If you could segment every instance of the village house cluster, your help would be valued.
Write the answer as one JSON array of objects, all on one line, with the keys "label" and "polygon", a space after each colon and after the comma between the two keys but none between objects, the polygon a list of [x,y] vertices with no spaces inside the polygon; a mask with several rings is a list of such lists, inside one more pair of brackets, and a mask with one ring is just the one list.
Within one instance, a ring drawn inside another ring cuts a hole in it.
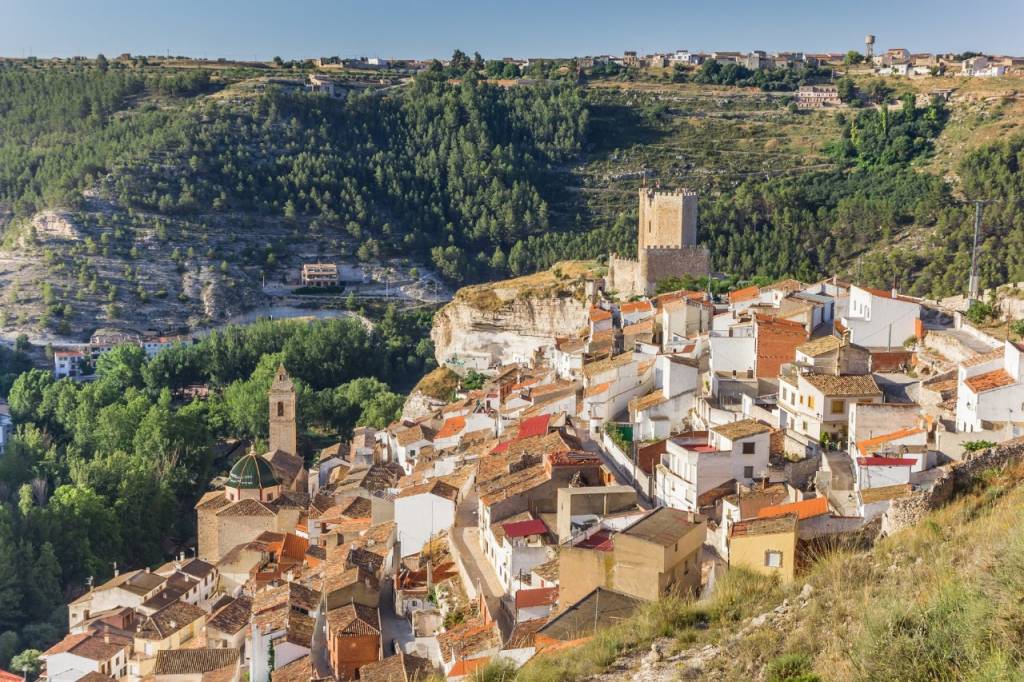
[{"label": "village house cluster", "polygon": [[88,343],[71,346],[62,346],[53,350],[53,371],[55,379],[88,377],[94,374],[96,360],[102,355],[123,344],[136,344],[144,350],[147,357],[151,358],[161,351],[174,345],[194,343],[191,335],[181,334],[166,335],[156,331],[139,332],[131,330],[110,328],[97,330],[92,334]]},{"label": "village house cluster", "polygon": [[[309,453],[298,430],[296,391],[285,367],[278,368],[268,395],[269,451],[259,454],[244,443],[225,444],[217,454],[233,464],[196,505],[198,540],[195,550],[159,567],[123,569],[68,604],[70,634],[43,655],[47,680],[273,680],[410,680],[432,674],[461,680],[496,658],[520,667],[540,652],[578,643],[635,612],[642,604],[674,594],[698,594],[720,573],[737,566],[792,582],[807,548],[825,538],[885,526],[893,502],[928,487],[980,441],[996,443],[1015,437],[1024,425],[1024,346],[992,337],[922,300],[831,278],[814,283],[789,279],[738,288],[719,298],[704,290],[655,293],[639,270],[626,265],[618,280],[631,286],[627,296],[594,273],[577,333],[548,339],[529,360],[498,357],[481,381],[424,405],[381,430],[359,426],[350,441]],[[689,257],[696,247],[696,216],[685,211],[686,192],[664,192],[653,218],[638,221],[638,243],[665,238]]]}]

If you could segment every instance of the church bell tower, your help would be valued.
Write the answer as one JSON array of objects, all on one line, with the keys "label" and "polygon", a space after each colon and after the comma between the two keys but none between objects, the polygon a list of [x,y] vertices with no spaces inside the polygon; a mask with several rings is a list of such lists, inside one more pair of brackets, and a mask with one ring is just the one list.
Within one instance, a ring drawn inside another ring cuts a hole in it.
[{"label": "church bell tower", "polygon": [[280,450],[292,455],[297,455],[296,393],[294,385],[283,365],[279,365],[269,393],[269,452]]}]

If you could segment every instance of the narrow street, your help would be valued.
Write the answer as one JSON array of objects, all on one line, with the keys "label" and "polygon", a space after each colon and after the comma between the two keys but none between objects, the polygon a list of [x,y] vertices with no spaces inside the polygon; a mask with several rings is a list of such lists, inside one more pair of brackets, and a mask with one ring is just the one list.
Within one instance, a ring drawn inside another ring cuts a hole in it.
[{"label": "narrow street", "polygon": [[392,580],[386,580],[381,586],[379,608],[383,654],[385,658],[394,654],[393,642],[397,640],[403,651],[410,653],[409,645],[415,642],[413,630],[410,622],[396,613],[394,606],[394,586]]},{"label": "narrow street", "polygon": [[463,500],[456,510],[456,524],[451,530],[451,537],[458,560],[472,581],[475,589],[482,592],[487,602],[489,609],[497,622],[504,638],[508,636],[514,625],[511,618],[504,612],[500,605],[501,600],[505,593],[504,587],[481,549],[479,541],[479,530],[477,526],[477,511],[478,499],[475,490]]},{"label": "narrow street", "polygon": [[316,620],[314,625],[310,656],[314,671],[319,678],[324,678],[329,679],[334,675],[330,665],[329,654],[326,643],[326,616],[322,609],[320,614]]}]

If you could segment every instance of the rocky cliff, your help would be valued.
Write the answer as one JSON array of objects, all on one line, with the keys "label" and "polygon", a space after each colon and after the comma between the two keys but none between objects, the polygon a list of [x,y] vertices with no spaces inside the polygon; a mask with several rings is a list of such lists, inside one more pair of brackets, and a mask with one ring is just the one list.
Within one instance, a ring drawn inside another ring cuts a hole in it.
[{"label": "rocky cliff", "polygon": [[514,279],[462,288],[453,300],[436,314],[431,334],[438,362],[457,371],[468,369],[484,369],[496,363],[505,363],[529,359],[537,349],[551,344],[555,336],[566,336],[577,332],[587,323],[588,297],[588,284],[598,276],[596,263],[573,261],[557,264],[548,271]]}]

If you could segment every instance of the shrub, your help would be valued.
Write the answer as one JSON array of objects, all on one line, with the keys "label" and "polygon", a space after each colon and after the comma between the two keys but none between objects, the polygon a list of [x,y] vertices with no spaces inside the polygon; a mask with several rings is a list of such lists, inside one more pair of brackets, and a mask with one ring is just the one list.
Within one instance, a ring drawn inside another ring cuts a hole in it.
[{"label": "shrub", "polygon": [[1024,320],[1016,320],[1010,323],[1010,331],[1019,336],[1024,336]]},{"label": "shrub", "polygon": [[812,672],[812,661],[806,654],[793,654],[785,654],[774,659],[767,664],[765,672],[765,682],[815,682],[821,679]]},{"label": "shrub", "polygon": [[986,440],[979,440],[975,441],[964,442],[963,447],[966,452],[973,452],[988,449],[994,447],[996,443]]},{"label": "shrub", "polygon": [[982,324],[994,316],[994,308],[989,304],[979,301],[975,301],[970,306],[965,315],[972,324],[978,325]]}]

